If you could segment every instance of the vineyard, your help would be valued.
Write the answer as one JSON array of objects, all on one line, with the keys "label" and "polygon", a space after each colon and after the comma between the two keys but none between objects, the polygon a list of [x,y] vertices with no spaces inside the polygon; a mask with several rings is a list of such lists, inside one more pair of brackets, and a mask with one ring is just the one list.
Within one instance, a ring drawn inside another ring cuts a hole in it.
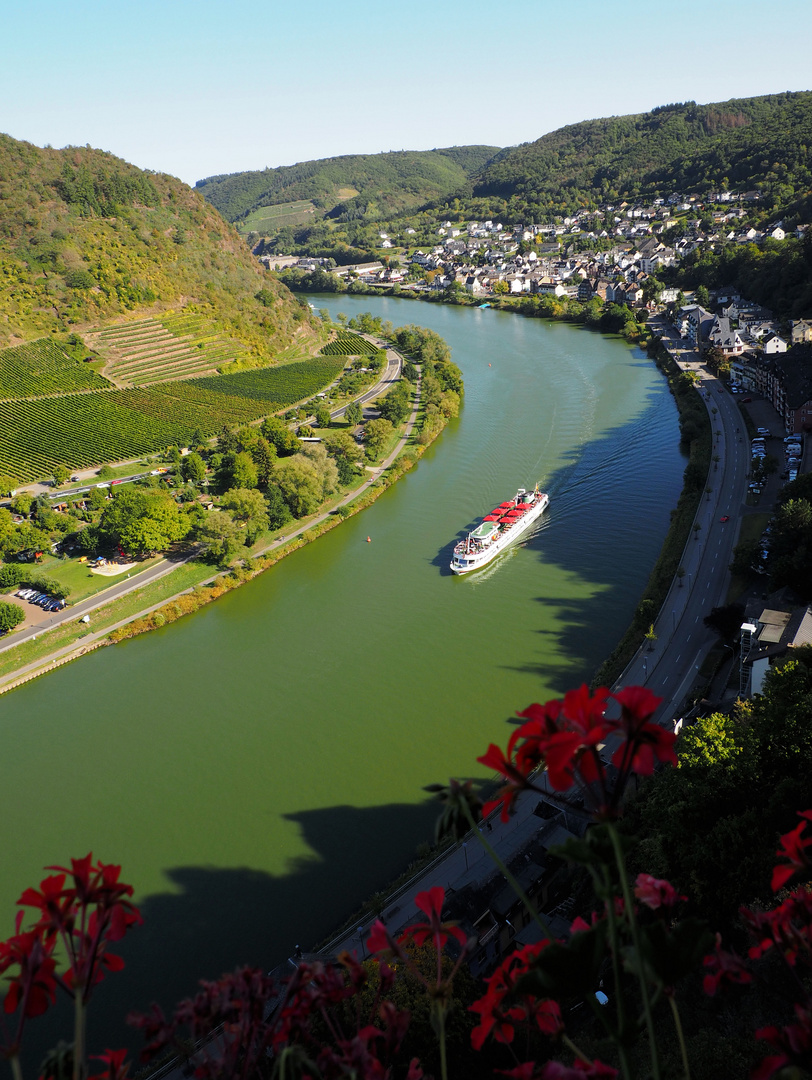
[{"label": "vineyard", "polygon": [[105,374],[120,386],[143,386],[172,380],[212,374],[222,366],[248,354],[245,346],[216,331],[203,316],[180,313],[130,322],[85,335],[86,342],[106,359]]},{"label": "vineyard", "polygon": [[0,398],[21,398],[44,394],[109,388],[110,383],[80,361],[70,358],[50,339],[43,338],[18,346],[0,350]]},{"label": "vineyard", "polygon": [[289,364],[279,367],[248,371],[230,375],[192,380],[194,386],[214,390],[260,401],[274,400],[286,405],[309,397],[339,376],[344,366],[343,357],[332,357],[318,356],[310,360]]},{"label": "vineyard", "polygon": [[359,335],[348,332],[340,332],[336,339],[324,346],[321,351],[322,355],[339,355],[343,356],[356,355],[376,355],[378,348]]},{"label": "vineyard", "polygon": [[165,383],[150,387],[31,400],[0,401],[0,474],[24,482],[50,477],[56,464],[75,469],[136,457],[173,445],[185,445],[196,430],[209,437],[228,425],[245,424],[311,396],[334,379],[342,371],[343,361],[336,358],[317,357],[311,360],[233,375]]}]

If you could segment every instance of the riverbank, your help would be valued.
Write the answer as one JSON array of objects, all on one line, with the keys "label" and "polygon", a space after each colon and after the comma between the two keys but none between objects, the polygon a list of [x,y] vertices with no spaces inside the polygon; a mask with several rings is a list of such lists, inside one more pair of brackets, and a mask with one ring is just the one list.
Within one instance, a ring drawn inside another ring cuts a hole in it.
[{"label": "riverbank", "polygon": [[[114,644],[160,628],[198,610],[276,565],[283,559],[368,507],[406,472],[413,467],[446,426],[449,418],[443,417],[440,426],[433,426],[419,442],[413,437],[418,420],[425,416],[418,384],[412,411],[394,448],[381,465],[374,468],[372,477],[325,512],[319,512],[293,531],[293,535],[278,539],[255,554],[247,563],[212,574],[196,560],[170,572],[162,584],[161,593],[172,589],[176,575],[198,578],[147,606],[138,600],[140,593],[113,602],[107,615],[109,624],[99,630],[69,622],[20,645],[21,650],[28,647],[21,663],[10,667],[0,664],[0,695],[105,645]],[[141,609],[129,612],[118,621],[115,616],[123,606],[132,608],[134,599]]]}]

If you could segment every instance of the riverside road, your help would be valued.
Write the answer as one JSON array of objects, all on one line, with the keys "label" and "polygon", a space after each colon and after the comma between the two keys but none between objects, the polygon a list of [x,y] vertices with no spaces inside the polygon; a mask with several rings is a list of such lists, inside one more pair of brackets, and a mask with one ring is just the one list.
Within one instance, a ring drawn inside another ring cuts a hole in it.
[{"label": "riverside road", "polygon": [[699,354],[685,349],[685,343],[664,332],[663,342],[683,370],[695,371],[701,378],[699,389],[709,414],[713,442],[712,465],[707,484],[711,491],[703,496],[681,562],[685,577],[674,581],[654,625],[657,638],[652,650],[643,645],[624,672],[618,685],[644,684],[664,699],[657,716],[659,722],[668,727],[674,720],[694,682],[714,635],[702,622],[713,607],[725,605],[730,579],[729,566],[737,539],[746,498],[749,463],[749,443],[743,419],[732,396],[712,374],[701,366]]}]

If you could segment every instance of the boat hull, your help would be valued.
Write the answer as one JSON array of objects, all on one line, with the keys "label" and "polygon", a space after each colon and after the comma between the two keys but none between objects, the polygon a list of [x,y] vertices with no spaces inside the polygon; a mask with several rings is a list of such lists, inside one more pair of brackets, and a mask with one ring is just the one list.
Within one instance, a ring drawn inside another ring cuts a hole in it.
[{"label": "boat hull", "polygon": [[529,528],[543,513],[549,503],[549,498],[545,493],[540,493],[531,507],[514,523],[504,530],[494,539],[480,550],[470,550],[472,533],[455,550],[449,567],[455,575],[462,575],[476,571],[492,562],[494,558],[527,532]]}]

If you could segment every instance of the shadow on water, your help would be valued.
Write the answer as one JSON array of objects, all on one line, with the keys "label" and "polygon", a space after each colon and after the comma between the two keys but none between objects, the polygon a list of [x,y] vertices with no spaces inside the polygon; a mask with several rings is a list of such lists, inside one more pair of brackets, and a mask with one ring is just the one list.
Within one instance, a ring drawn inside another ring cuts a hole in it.
[{"label": "shadow on water", "polygon": [[[588,592],[583,599],[551,594],[534,597],[537,604],[553,606],[559,612],[555,633],[539,628],[538,635],[550,634],[559,643],[561,653],[586,666],[590,653],[587,641],[597,625],[611,627],[616,642],[625,632],[638,597],[629,594],[624,584],[607,575],[605,579],[590,581],[585,575],[588,567],[596,562],[585,551],[594,545],[602,523],[610,515],[602,513],[606,505],[596,481],[607,470],[622,464],[624,447],[652,424],[662,407],[662,389],[654,388],[649,392],[646,410],[631,421],[613,428],[568,454],[567,463],[550,476],[546,489],[551,493],[551,505],[544,516],[542,526],[532,533],[522,546],[537,553],[538,560],[584,579]],[[572,686],[572,670],[570,666],[557,671],[546,656],[542,663],[510,666],[510,670],[542,676],[561,695]],[[676,504],[681,489],[680,476],[675,484],[671,506],[660,507],[660,520],[654,525],[665,539],[670,511]],[[644,528],[648,522],[636,512],[632,498],[627,528]],[[606,544],[624,543],[623,537],[606,535]],[[632,366],[650,366],[650,360]],[[578,493],[579,487],[584,489],[586,497]],[[678,438],[675,422],[672,433]]]},{"label": "shadow on water", "polygon": [[[298,825],[312,854],[294,861],[283,877],[247,868],[175,867],[165,872],[175,891],[149,896],[139,904],[144,922],[112,950],[125,958],[125,971],[108,976],[92,998],[88,1017],[90,1053],[125,1045],[136,1051],[142,1046],[141,1035],[123,1023],[128,1011],[146,1011],[153,1000],[167,1010],[197,990],[185,973],[196,972],[200,978],[214,979],[244,963],[269,969],[285,961],[299,943],[306,951],[327,937],[377,889],[400,874],[414,856],[402,856],[417,837],[432,838],[438,805],[428,800],[418,805],[396,804],[360,809],[345,805],[284,816]],[[72,1010],[61,1007],[30,1023],[25,1040],[27,1071],[38,1067],[45,1052],[61,1039],[72,1038]],[[332,897],[327,912],[324,895]]]}]

